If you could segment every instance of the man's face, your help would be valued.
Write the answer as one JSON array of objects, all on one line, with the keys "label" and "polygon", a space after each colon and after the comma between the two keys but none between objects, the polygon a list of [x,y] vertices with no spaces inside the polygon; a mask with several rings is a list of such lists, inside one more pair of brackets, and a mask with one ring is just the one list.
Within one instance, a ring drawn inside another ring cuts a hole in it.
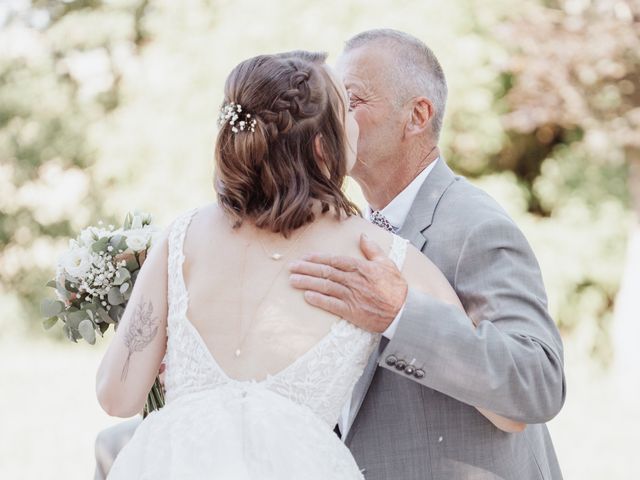
[{"label": "man's face", "polygon": [[390,82],[393,58],[390,50],[376,45],[360,47],[345,53],[338,59],[336,68],[345,85],[350,97],[350,105],[359,127],[359,134],[356,164],[350,174],[358,180],[366,177],[368,172],[385,170],[390,167],[389,163],[396,158],[403,133],[402,110],[397,106],[393,86]]},{"label": "man's face", "polygon": [[345,136],[347,142],[346,149],[346,159],[347,163],[346,168],[347,173],[350,173],[356,163],[357,149],[359,130],[358,124],[354,117],[354,114],[350,107],[348,94],[340,78],[333,68],[325,64],[325,67],[331,80],[334,84],[336,89],[340,95],[340,100],[342,101],[345,114],[344,122]]}]

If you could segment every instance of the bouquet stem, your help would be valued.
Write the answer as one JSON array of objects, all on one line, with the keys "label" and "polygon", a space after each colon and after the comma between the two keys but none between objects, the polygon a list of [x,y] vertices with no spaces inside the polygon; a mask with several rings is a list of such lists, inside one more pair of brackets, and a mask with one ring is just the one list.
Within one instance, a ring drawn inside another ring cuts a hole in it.
[{"label": "bouquet stem", "polygon": [[156,377],[155,381],[148,395],[143,411],[143,419],[150,413],[155,410],[158,410],[164,407],[165,401],[163,388],[158,377]]}]

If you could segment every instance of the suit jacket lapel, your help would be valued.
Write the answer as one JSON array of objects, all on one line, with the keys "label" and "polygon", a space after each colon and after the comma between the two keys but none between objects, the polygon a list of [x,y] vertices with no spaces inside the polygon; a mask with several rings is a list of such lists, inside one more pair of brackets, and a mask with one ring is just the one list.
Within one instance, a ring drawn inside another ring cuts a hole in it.
[{"label": "suit jacket lapel", "polygon": [[418,193],[410,209],[404,224],[398,232],[398,235],[409,240],[418,250],[422,250],[427,240],[423,234],[432,224],[436,208],[442,196],[449,186],[456,180],[456,176],[448,166],[443,159],[439,159],[431,172],[425,180]]},{"label": "suit jacket lapel", "polygon": [[[449,186],[455,181],[456,177],[443,159],[439,159],[419,190],[402,227],[399,231],[398,235],[409,240],[418,250],[422,250],[427,241],[423,233],[431,226],[436,208],[442,196]],[[353,432],[352,428],[377,369],[379,358],[387,344],[389,340],[382,336],[380,342],[370,357],[362,375],[356,384],[352,393],[347,435],[344,442],[350,442]]]}]

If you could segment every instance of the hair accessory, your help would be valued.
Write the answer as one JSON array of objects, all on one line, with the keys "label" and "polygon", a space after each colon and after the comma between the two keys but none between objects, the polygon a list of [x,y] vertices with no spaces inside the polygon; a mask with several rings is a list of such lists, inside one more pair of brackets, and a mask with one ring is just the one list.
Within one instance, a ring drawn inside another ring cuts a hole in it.
[{"label": "hair accessory", "polygon": [[244,120],[240,120],[240,114],[242,114],[242,109],[241,105],[233,102],[223,105],[219,118],[219,124],[222,126],[228,122],[233,133],[237,133],[245,130],[255,132],[256,119],[252,118],[251,113],[244,113]]}]

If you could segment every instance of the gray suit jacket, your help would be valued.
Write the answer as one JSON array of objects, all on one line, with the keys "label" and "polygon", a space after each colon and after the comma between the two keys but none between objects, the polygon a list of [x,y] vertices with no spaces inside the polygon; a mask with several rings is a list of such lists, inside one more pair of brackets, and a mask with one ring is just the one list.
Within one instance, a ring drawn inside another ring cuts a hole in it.
[{"label": "gray suit jacket", "polygon": [[[522,233],[502,208],[489,196],[452,172],[443,160],[439,160],[420,190],[400,234],[431,259],[442,271],[459,296],[468,315],[429,296],[410,289],[404,310],[392,340],[383,338],[354,390],[351,407],[351,426],[345,441],[368,480],[536,479],[555,480],[563,478],[545,422],[559,413],[565,398],[562,342],[555,324],[548,312],[546,295],[537,260]],[[478,406],[529,425],[522,433],[506,433],[498,430],[472,406]]]}]

